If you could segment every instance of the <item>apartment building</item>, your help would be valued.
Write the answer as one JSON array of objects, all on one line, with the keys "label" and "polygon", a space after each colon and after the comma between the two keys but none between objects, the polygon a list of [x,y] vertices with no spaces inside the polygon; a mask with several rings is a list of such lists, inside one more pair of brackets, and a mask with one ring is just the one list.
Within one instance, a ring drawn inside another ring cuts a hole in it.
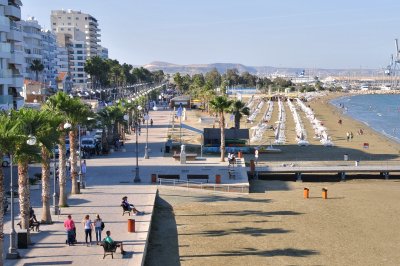
[{"label": "apartment building", "polygon": [[59,70],[58,60],[58,51],[63,52],[58,49],[56,35],[49,30],[43,30],[43,28],[41,32],[42,40],[42,62],[44,66],[43,77],[43,82],[46,87],[54,89],[57,87],[56,80],[57,75]]},{"label": "apartment building", "polygon": [[24,56],[22,43],[23,41],[23,36],[21,28],[17,23],[21,18],[21,10],[22,2],[19,0],[0,0],[0,109],[6,110],[19,108],[24,104],[24,100],[20,93],[22,92],[23,82],[23,70]]},{"label": "apartment building", "polygon": [[99,34],[100,30],[98,27],[98,21],[92,16],[81,11],[65,10],[53,10],[51,13],[51,24],[52,30],[57,36],[57,40],[59,45],[66,48],[68,53],[69,70],[75,88],[79,88],[83,89],[87,87],[88,77],[84,70],[84,65],[87,59],[94,56],[100,55],[98,49],[101,35]]},{"label": "apartment building", "polygon": [[42,50],[43,50],[42,46],[42,42],[41,27],[38,22],[34,17],[31,17],[26,20],[21,20],[19,23],[23,33],[23,42],[25,61],[23,65],[23,72],[25,78],[29,80],[33,80],[43,82],[43,72],[35,72],[30,69],[32,64],[33,60],[39,60],[43,65]]},{"label": "apartment building", "polygon": [[104,59],[108,59],[108,48],[102,47],[104,46],[99,45],[98,48],[98,56]]}]

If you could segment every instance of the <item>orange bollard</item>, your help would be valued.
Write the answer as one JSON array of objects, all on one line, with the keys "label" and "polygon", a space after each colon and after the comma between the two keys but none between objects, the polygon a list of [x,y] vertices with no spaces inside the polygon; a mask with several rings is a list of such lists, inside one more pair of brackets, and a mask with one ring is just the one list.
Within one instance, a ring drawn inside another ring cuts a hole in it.
[{"label": "orange bollard", "polygon": [[132,233],[135,232],[135,219],[128,219],[128,232]]},{"label": "orange bollard", "polygon": [[322,191],[322,197],[323,199],[327,199],[327,195],[328,191],[327,188],[323,188]]},{"label": "orange bollard", "polygon": [[218,184],[222,183],[221,182],[221,176],[220,175],[216,175],[215,179],[215,183]]},{"label": "orange bollard", "polygon": [[242,158],[242,152],[238,152],[238,158]]},{"label": "orange bollard", "polygon": [[309,188],[304,188],[303,193],[303,195],[305,199],[309,198]]},{"label": "orange bollard", "polygon": [[255,165],[254,160],[250,160],[250,171],[254,173],[255,169]]},{"label": "orange bollard", "polygon": [[151,177],[151,181],[152,183],[156,183],[157,181],[157,175],[156,174],[152,174]]}]

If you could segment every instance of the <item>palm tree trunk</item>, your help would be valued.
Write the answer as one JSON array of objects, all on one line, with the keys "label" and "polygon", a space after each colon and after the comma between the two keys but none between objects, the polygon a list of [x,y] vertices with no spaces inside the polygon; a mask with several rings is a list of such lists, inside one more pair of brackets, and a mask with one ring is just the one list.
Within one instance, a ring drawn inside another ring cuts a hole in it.
[{"label": "palm tree trunk", "polygon": [[59,191],[59,206],[62,207],[66,207],[68,206],[67,202],[66,185],[66,173],[65,168],[66,170],[66,158],[65,153],[66,155],[65,139],[65,135],[63,134],[62,133],[59,139]]},{"label": "palm tree trunk", "polygon": [[[71,163],[71,180],[72,184],[71,189],[71,194],[79,194],[77,179],[78,174],[77,169],[77,154],[76,135],[76,130],[73,130],[69,132],[70,145]],[[79,153],[81,152],[80,150]]]},{"label": "palm tree trunk", "polygon": [[22,162],[18,162],[18,183],[19,187],[18,190],[19,194],[19,198],[21,225],[22,229],[28,229],[29,227],[29,216],[30,198],[28,178],[28,164],[27,160]]},{"label": "palm tree trunk", "polygon": [[222,111],[220,114],[220,120],[221,138],[221,144],[220,148],[221,154],[221,162],[225,162],[225,119],[224,114]]},{"label": "palm tree trunk", "polygon": [[[0,262],[3,262],[3,255],[4,237],[4,232],[3,234],[4,228],[4,208],[3,204],[0,204],[0,252]],[[1,166],[0,169],[0,202],[2,203],[4,199],[4,176],[3,171]],[[3,158],[3,154],[4,153],[0,152],[0,158]]]},{"label": "palm tree trunk", "polygon": [[42,166],[42,215],[41,222],[44,223],[48,224],[52,223],[51,215],[50,210],[50,174],[49,157],[49,153],[44,145],[41,147],[42,161],[43,159]]},{"label": "palm tree trunk", "polygon": [[239,111],[236,111],[234,116],[235,124],[235,129],[240,129],[240,121],[241,117],[240,116]]}]

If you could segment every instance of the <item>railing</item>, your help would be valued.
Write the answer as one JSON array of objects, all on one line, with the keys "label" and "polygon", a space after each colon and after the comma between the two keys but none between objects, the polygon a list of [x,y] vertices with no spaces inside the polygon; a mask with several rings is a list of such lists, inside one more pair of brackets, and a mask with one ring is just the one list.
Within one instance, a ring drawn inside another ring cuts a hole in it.
[{"label": "railing", "polygon": [[167,186],[169,185],[175,187],[179,187],[194,188],[207,190],[211,190],[215,192],[228,192],[247,193],[249,188],[248,186],[237,185],[227,184],[217,184],[202,182],[193,181],[185,180],[169,179],[161,178],[157,178],[158,182],[157,182],[159,186],[163,185]]}]

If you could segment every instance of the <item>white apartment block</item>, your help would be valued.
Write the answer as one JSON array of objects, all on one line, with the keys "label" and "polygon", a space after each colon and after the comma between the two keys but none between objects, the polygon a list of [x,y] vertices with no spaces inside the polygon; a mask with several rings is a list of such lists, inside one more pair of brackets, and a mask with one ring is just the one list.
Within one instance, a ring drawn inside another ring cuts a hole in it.
[{"label": "white apartment block", "polygon": [[19,0],[0,0],[0,109],[18,109],[24,104],[24,100],[20,93],[22,92],[23,82],[23,75],[22,77],[23,69],[24,57],[22,44],[23,36],[21,29],[16,22],[21,19],[21,10],[22,2]]},{"label": "white apartment block", "polygon": [[[39,60],[43,65],[42,48],[42,40],[41,27],[38,22],[34,17],[31,17],[26,20],[21,20],[19,23],[22,29],[23,33],[23,43],[25,55],[25,61],[23,65],[24,73],[25,78],[31,80],[36,80],[36,73],[30,69],[31,64],[35,59]],[[38,73],[37,81],[43,82],[43,72]]]},{"label": "white apartment block", "polygon": [[56,79],[58,72],[58,60],[57,62],[58,55],[58,51],[59,51],[57,46],[56,35],[49,30],[42,30],[41,34],[42,38],[42,62],[44,66],[43,77],[43,82],[46,87],[52,88],[56,89]]},{"label": "white apartment block", "polygon": [[102,59],[106,59],[110,58],[108,56],[108,48],[102,47],[104,46],[99,45],[98,48],[98,56],[102,58]]},{"label": "white apartment block", "polygon": [[57,36],[58,44],[66,48],[68,53],[69,67],[73,83],[75,88],[86,88],[88,80],[87,74],[84,71],[84,64],[88,58],[99,55],[98,46],[99,48],[100,37],[97,19],[92,16],[81,11],[65,10],[53,10],[51,13],[51,24],[52,30]]}]

